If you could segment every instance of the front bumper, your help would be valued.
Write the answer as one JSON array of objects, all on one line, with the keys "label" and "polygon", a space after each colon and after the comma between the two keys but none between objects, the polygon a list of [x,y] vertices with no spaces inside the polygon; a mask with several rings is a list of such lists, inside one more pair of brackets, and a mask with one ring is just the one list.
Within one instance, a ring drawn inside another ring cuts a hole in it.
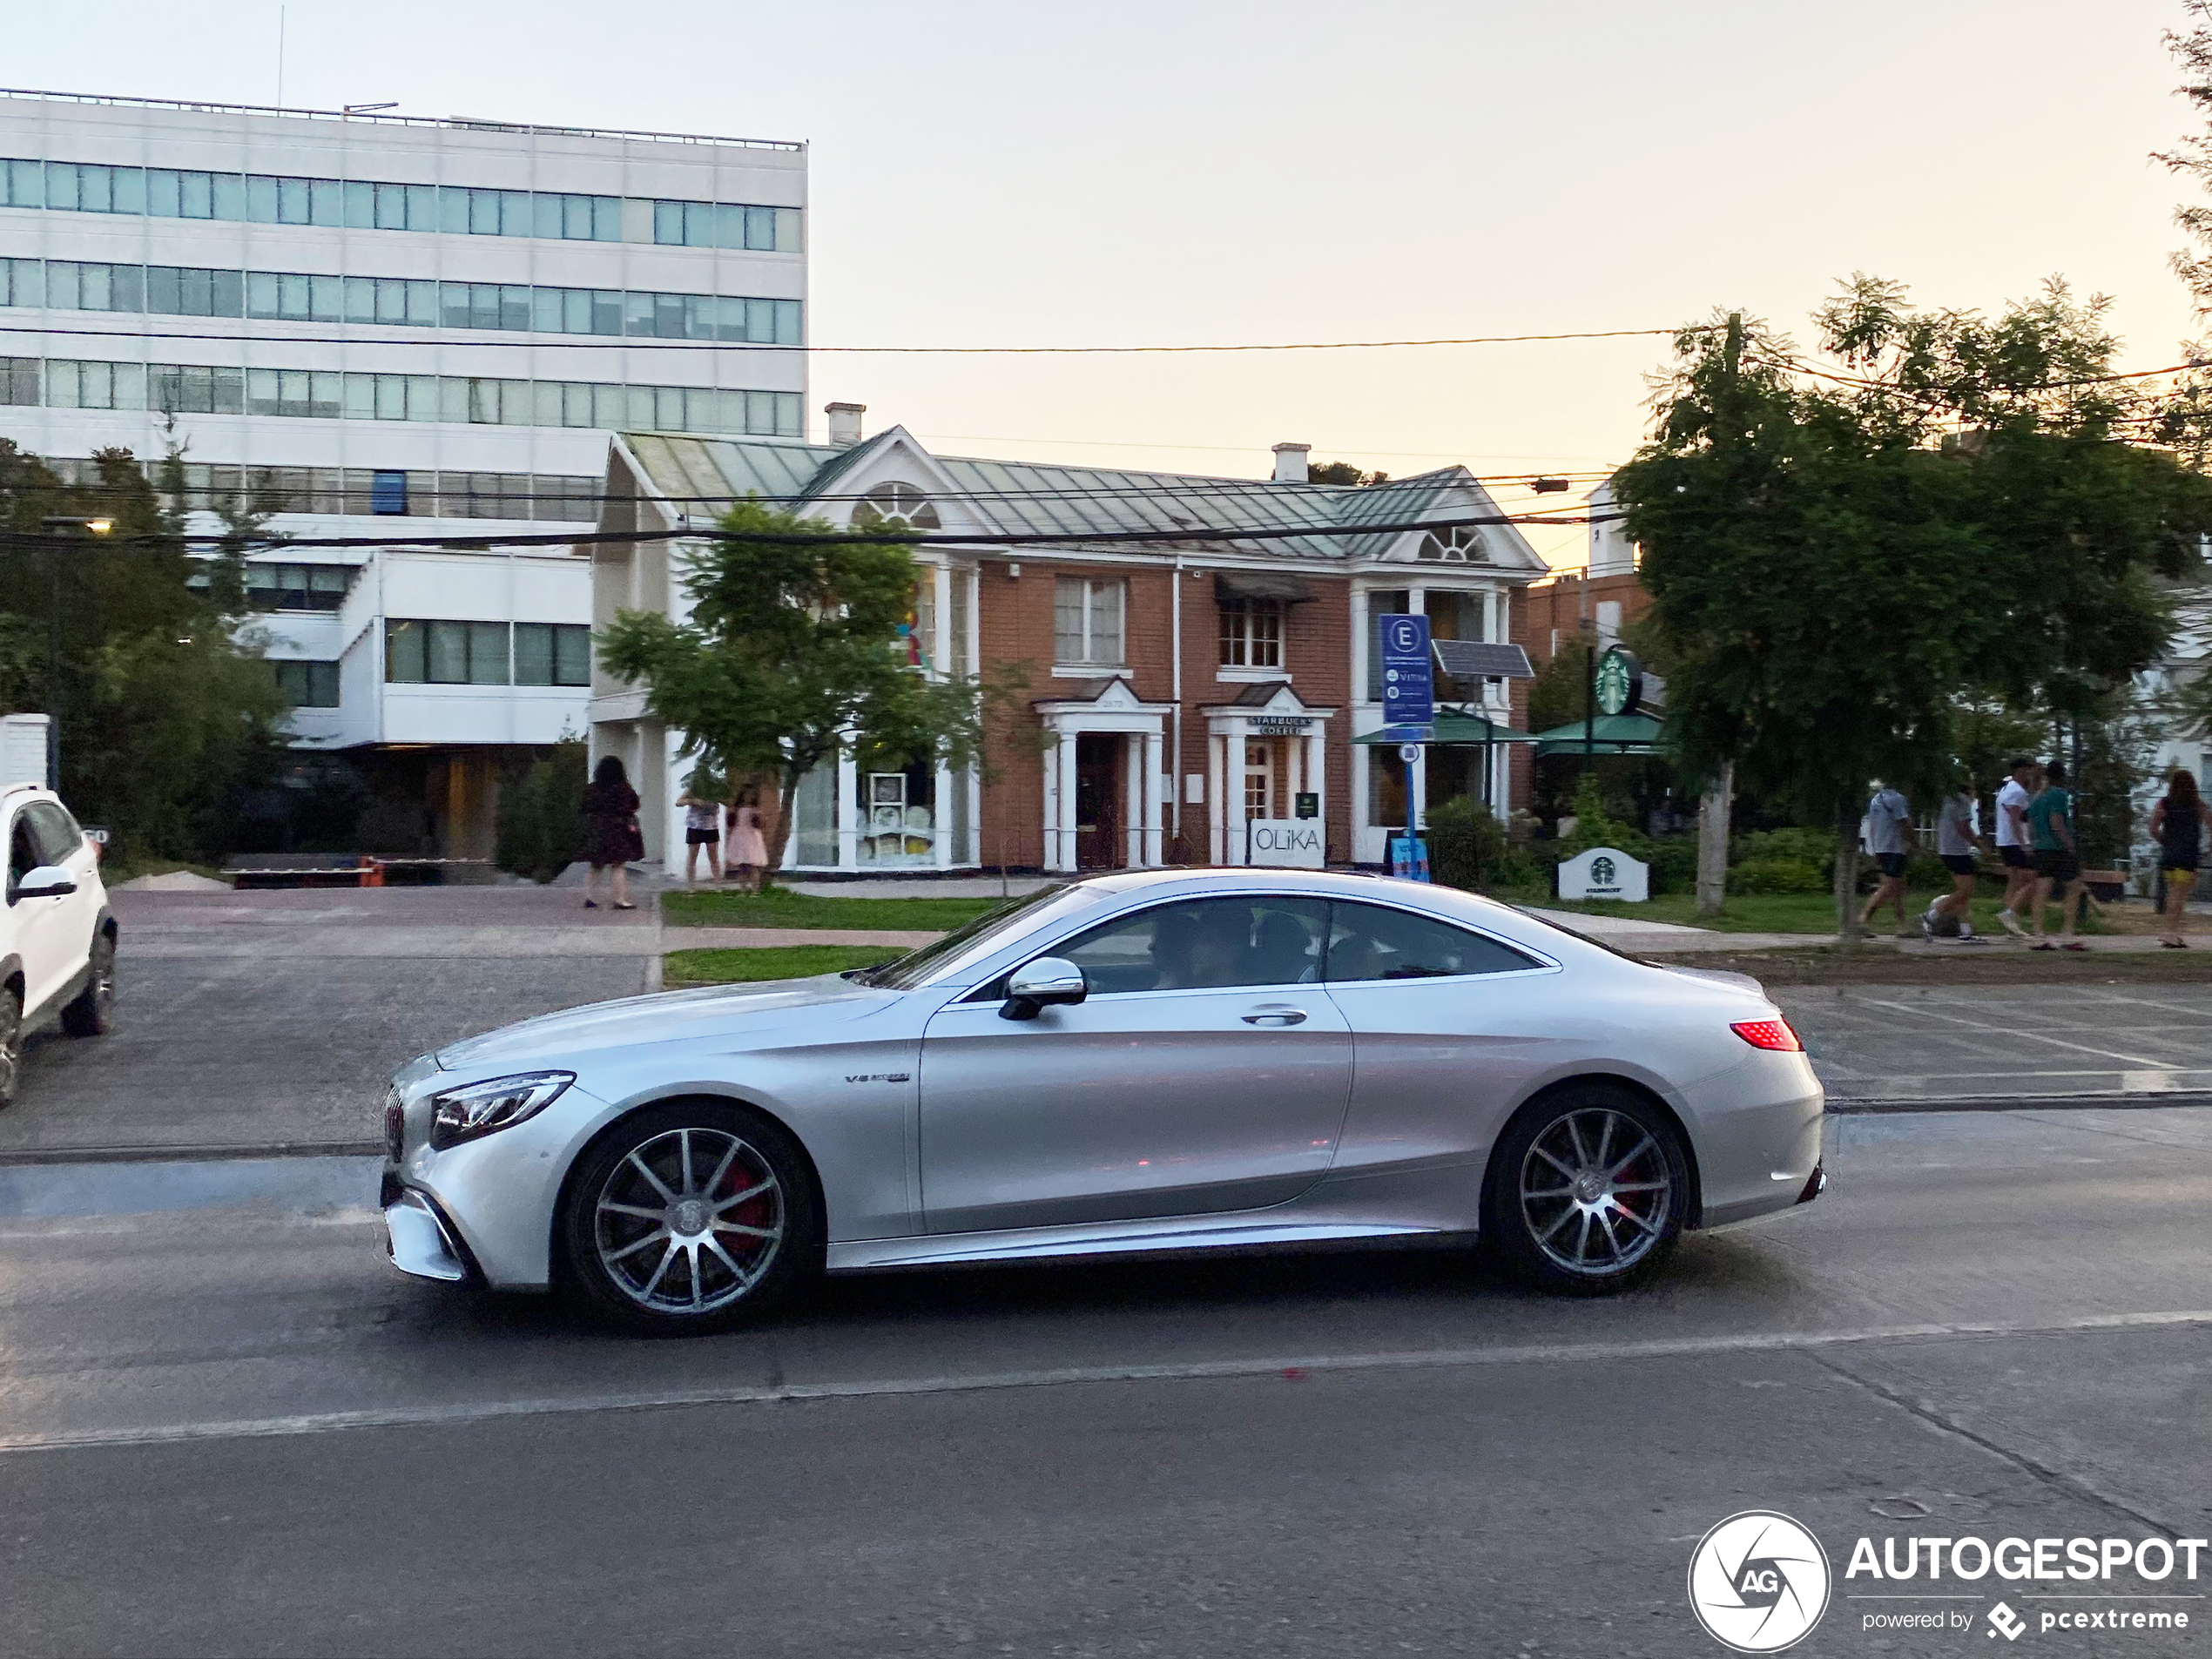
[{"label": "front bumper", "polygon": [[395,1266],[411,1276],[446,1283],[465,1283],[477,1278],[462,1246],[435,1204],[421,1192],[400,1186],[387,1174],[383,1214],[388,1231],[388,1253]]}]

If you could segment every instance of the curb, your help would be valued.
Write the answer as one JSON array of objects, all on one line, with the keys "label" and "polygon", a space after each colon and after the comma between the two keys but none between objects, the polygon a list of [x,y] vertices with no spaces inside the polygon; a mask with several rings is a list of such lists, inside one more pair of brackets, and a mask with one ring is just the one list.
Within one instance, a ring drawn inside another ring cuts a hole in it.
[{"label": "curb", "polygon": [[176,1146],[144,1145],[70,1147],[0,1150],[0,1169],[87,1163],[120,1163],[269,1160],[307,1157],[382,1157],[384,1149],[380,1140],[271,1143],[253,1145],[191,1144]]},{"label": "curb", "polygon": [[2038,1110],[2136,1109],[2212,1107],[2212,1091],[2140,1092],[2035,1097],[2011,1096],[1923,1099],[1912,1098],[1827,1099],[1826,1109],[1830,1116],[1888,1115],[1969,1112],[2001,1112]]}]

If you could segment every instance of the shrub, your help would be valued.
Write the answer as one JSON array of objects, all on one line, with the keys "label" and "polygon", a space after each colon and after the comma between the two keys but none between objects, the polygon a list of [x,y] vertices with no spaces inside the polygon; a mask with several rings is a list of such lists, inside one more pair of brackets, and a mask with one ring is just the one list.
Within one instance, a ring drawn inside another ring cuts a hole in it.
[{"label": "shrub", "polygon": [[1653,894],[1692,891],[1695,887],[1697,860],[1697,846],[1695,835],[1657,838],[1649,843],[1650,886]]},{"label": "shrub", "polygon": [[1820,865],[1807,861],[1778,858],[1763,858],[1746,860],[1728,871],[1728,892],[1741,895],[1825,893],[1830,884]]},{"label": "shrub", "polygon": [[1825,867],[1834,859],[1837,836],[1831,832],[1797,826],[1770,831],[1750,833],[1735,838],[1731,851],[1731,863],[1777,860]]},{"label": "shrub", "polygon": [[543,883],[550,882],[578,855],[583,841],[581,804],[586,780],[586,744],[580,739],[558,743],[550,756],[534,762],[524,775],[508,783],[502,790],[498,810],[495,860],[499,867]]},{"label": "shrub", "polygon": [[1470,891],[1478,890],[1496,868],[1506,850],[1506,833],[1485,805],[1468,797],[1457,797],[1440,804],[1426,814],[1426,831],[1432,877],[1436,882]]}]

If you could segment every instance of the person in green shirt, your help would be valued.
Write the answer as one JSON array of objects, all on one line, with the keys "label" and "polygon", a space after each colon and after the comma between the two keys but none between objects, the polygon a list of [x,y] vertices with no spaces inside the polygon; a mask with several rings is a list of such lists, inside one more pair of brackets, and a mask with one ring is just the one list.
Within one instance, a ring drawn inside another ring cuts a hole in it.
[{"label": "person in green shirt", "polygon": [[[2081,951],[2088,948],[2074,937],[2078,901],[2084,889],[2074,819],[2074,798],[2067,787],[2067,772],[2061,762],[2054,759],[2046,769],[2047,786],[2028,806],[2025,817],[2033,835],[2037,876],[2033,923],[2034,949]],[[2060,945],[2054,945],[2046,935],[2046,907],[2054,888],[2060,892],[2062,927]]]}]

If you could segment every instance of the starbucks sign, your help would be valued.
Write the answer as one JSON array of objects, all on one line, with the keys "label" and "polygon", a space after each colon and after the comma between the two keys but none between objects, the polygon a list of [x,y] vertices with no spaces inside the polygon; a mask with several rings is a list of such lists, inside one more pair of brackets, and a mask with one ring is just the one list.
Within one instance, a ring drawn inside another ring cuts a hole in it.
[{"label": "starbucks sign", "polygon": [[1616,848],[1592,848],[1558,866],[1557,886],[1560,898],[1643,902],[1649,899],[1649,867]]},{"label": "starbucks sign", "polygon": [[1635,712],[1640,703],[1642,690],[1641,664],[1635,653],[1617,645],[1602,653],[1596,666],[1595,691],[1596,705],[1600,711],[1608,716]]}]

